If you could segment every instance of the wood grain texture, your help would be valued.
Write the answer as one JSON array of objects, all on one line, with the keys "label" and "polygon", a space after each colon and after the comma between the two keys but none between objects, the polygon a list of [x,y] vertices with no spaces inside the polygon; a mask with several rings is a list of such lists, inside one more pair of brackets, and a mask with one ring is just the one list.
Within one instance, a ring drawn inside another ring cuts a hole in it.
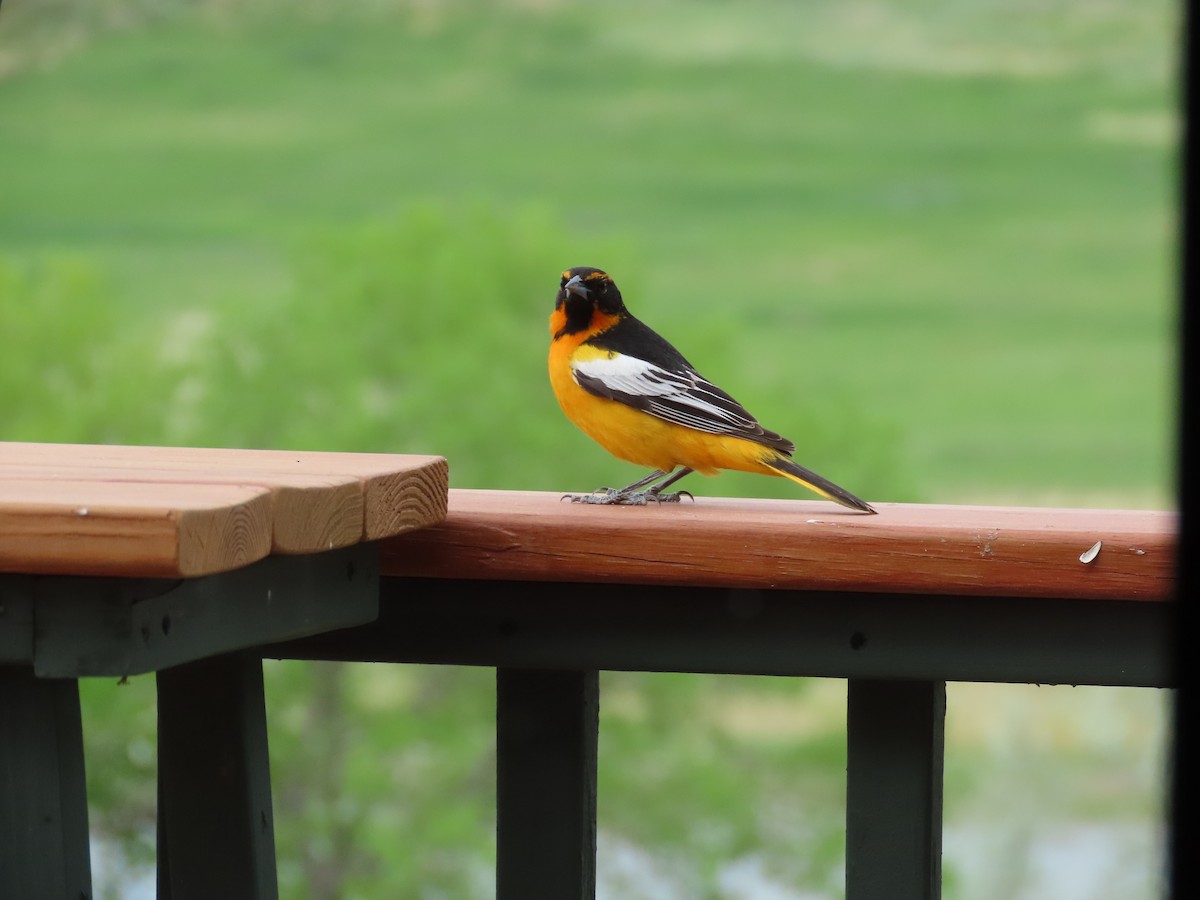
[{"label": "wood grain texture", "polygon": [[[84,491],[83,485],[94,485],[109,507],[126,495],[131,504],[120,508],[122,540],[131,543],[130,522],[140,515],[155,520],[154,498],[185,496],[192,502],[208,493],[214,504],[207,519],[194,503],[172,520],[189,547],[199,543],[210,548],[194,557],[179,557],[176,574],[203,574],[252,561],[268,552],[297,554],[321,551],[398,534],[443,520],[446,512],[448,466],[442,457],[390,454],[21,443],[0,443],[0,515],[16,531],[0,554],[0,571],[47,571],[48,559],[55,556],[54,571],[98,575],[96,558],[81,553],[79,533],[31,555],[31,544],[14,536],[27,526],[48,541],[55,522],[65,526],[61,513],[67,490]],[[261,535],[243,535],[237,526],[245,517],[231,512],[221,487],[239,488],[265,498],[264,525],[268,549],[246,560],[243,555],[262,544]],[[159,573],[165,545],[148,541],[151,533],[165,540],[162,521],[145,524],[146,569]],[[105,568],[104,574],[143,575],[128,551]],[[39,484],[47,502],[44,509],[36,504],[37,497],[17,485]],[[224,556],[215,549],[224,539],[241,543]],[[92,523],[87,540],[93,543],[101,539],[102,526]],[[195,568],[205,559],[225,568]],[[71,569],[73,555],[85,568]]]},{"label": "wood grain texture", "polygon": [[108,466],[65,466],[37,465],[5,466],[0,463],[0,499],[4,496],[4,482],[32,479],[49,482],[77,482],[81,479],[108,484],[152,484],[241,485],[263,489],[268,493],[272,508],[271,553],[304,553],[352,545],[362,540],[364,527],[364,490],[358,478],[348,475],[284,474],[225,466],[206,470]]},{"label": "wood grain texture", "polygon": [[[644,507],[606,507],[561,503],[559,494],[453,490],[447,519],[441,524],[382,543],[382,573],[420,577],[687,585],[714,587],[797,589],[1160,601],[1172,597],[1177,520],[1173,512],[878,504],[878,516],[866,516],[819,501],[700,498],[696,502]],[[1079,558],[1099,540],[1101,549],[1089,564]]]},{"label": "wood grain texture", "polygon": [[271,550],[271,499],[267,489],[239,485],[118,484],[63,480],[45,481],[35,479],[0,483],[0,571],[147,577],[178,577],[226,571],[260,559]]}]

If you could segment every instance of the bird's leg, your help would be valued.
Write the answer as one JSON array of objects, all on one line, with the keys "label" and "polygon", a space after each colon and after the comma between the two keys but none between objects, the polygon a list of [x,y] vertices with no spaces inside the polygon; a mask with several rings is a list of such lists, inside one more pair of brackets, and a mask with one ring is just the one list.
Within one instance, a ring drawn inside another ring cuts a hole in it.
[{"label": "bird's leg", "polygon": [[661,491],[694,471],[690,468],[685,467],[671,475],[663,481],[645,491],[646,495],[657,502],[679,502],[684,494],[694,501],[694,497],[687,491],[679,491],[665,494]]},{"label": "bird's leg", "polygon": [[[606,505],[612,504],[645,505],[648,499],[658,499],[656,489],[639,490],[667,475],[667,471],[656,470],[643,478],[621,489],[600,488],[590,494],[582,495],[565,494],[561,499],[569,499],[573,502]],[[691,470],[686,468],[663,484],[669,484]],[[678,500],[677,496],[670,499]]]}]

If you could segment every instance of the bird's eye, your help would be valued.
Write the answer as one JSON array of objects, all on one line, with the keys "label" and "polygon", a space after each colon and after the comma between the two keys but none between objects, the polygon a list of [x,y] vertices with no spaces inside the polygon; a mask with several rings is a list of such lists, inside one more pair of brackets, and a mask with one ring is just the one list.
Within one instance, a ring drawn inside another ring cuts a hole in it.
[{"label": "bird's eye", "polygon": [[595,282],[594,288],[598,293],[603,294],[607,291],[608,286],[608,282],[602,279]]},{"label": "bird's eye", "polygon": [[566,274],[563,274],[560,281],[560,287],[565,287],[568,281],[568,278]]}]

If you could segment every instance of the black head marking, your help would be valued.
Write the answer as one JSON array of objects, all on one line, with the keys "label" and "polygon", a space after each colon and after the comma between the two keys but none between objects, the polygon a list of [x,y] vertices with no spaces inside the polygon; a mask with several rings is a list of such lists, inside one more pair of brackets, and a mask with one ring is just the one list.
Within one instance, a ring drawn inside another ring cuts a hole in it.
[{"label": "black head marking", "polygon": [[575,267],[562,272],[560,286],[556,299],[556,308],[569,301],[573,304],[578,301],[586,300],[588,305],[610,315],[619,315],[625,311],[621,293],[609,275],[603,270],[593,267]]}]

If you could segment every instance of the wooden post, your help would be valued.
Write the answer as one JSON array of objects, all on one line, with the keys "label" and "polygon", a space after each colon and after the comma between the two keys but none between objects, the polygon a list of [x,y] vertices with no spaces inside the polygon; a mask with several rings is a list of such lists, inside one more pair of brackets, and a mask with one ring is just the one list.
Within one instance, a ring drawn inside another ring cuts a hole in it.
[{"label": "wooden post", "polygon": [[253,655],[229,654],[162,670],[157,674],[159,727],[158,897],[162,900],[205,900],[216,897],[273,900],[278,896],[261,660]]},{"label": "wooden post", "polygon": [[850,679],[848,687],[848,712],[846,900],[937,900],[941,895],[941,848],[945,683],[938,681],[893,681]]},{"label": "wooden post", "polygon": [[29,666],[0,666],[0,897],[75,900],[91,897],[91,885],[85,776],[78,686],[74,679],[37,679]]},{"label": "wooden post", "polygon": [[497,669],[497,900],[591,900],[595,893],[596,813],[599,674],[595,671],[543,671]]}]

